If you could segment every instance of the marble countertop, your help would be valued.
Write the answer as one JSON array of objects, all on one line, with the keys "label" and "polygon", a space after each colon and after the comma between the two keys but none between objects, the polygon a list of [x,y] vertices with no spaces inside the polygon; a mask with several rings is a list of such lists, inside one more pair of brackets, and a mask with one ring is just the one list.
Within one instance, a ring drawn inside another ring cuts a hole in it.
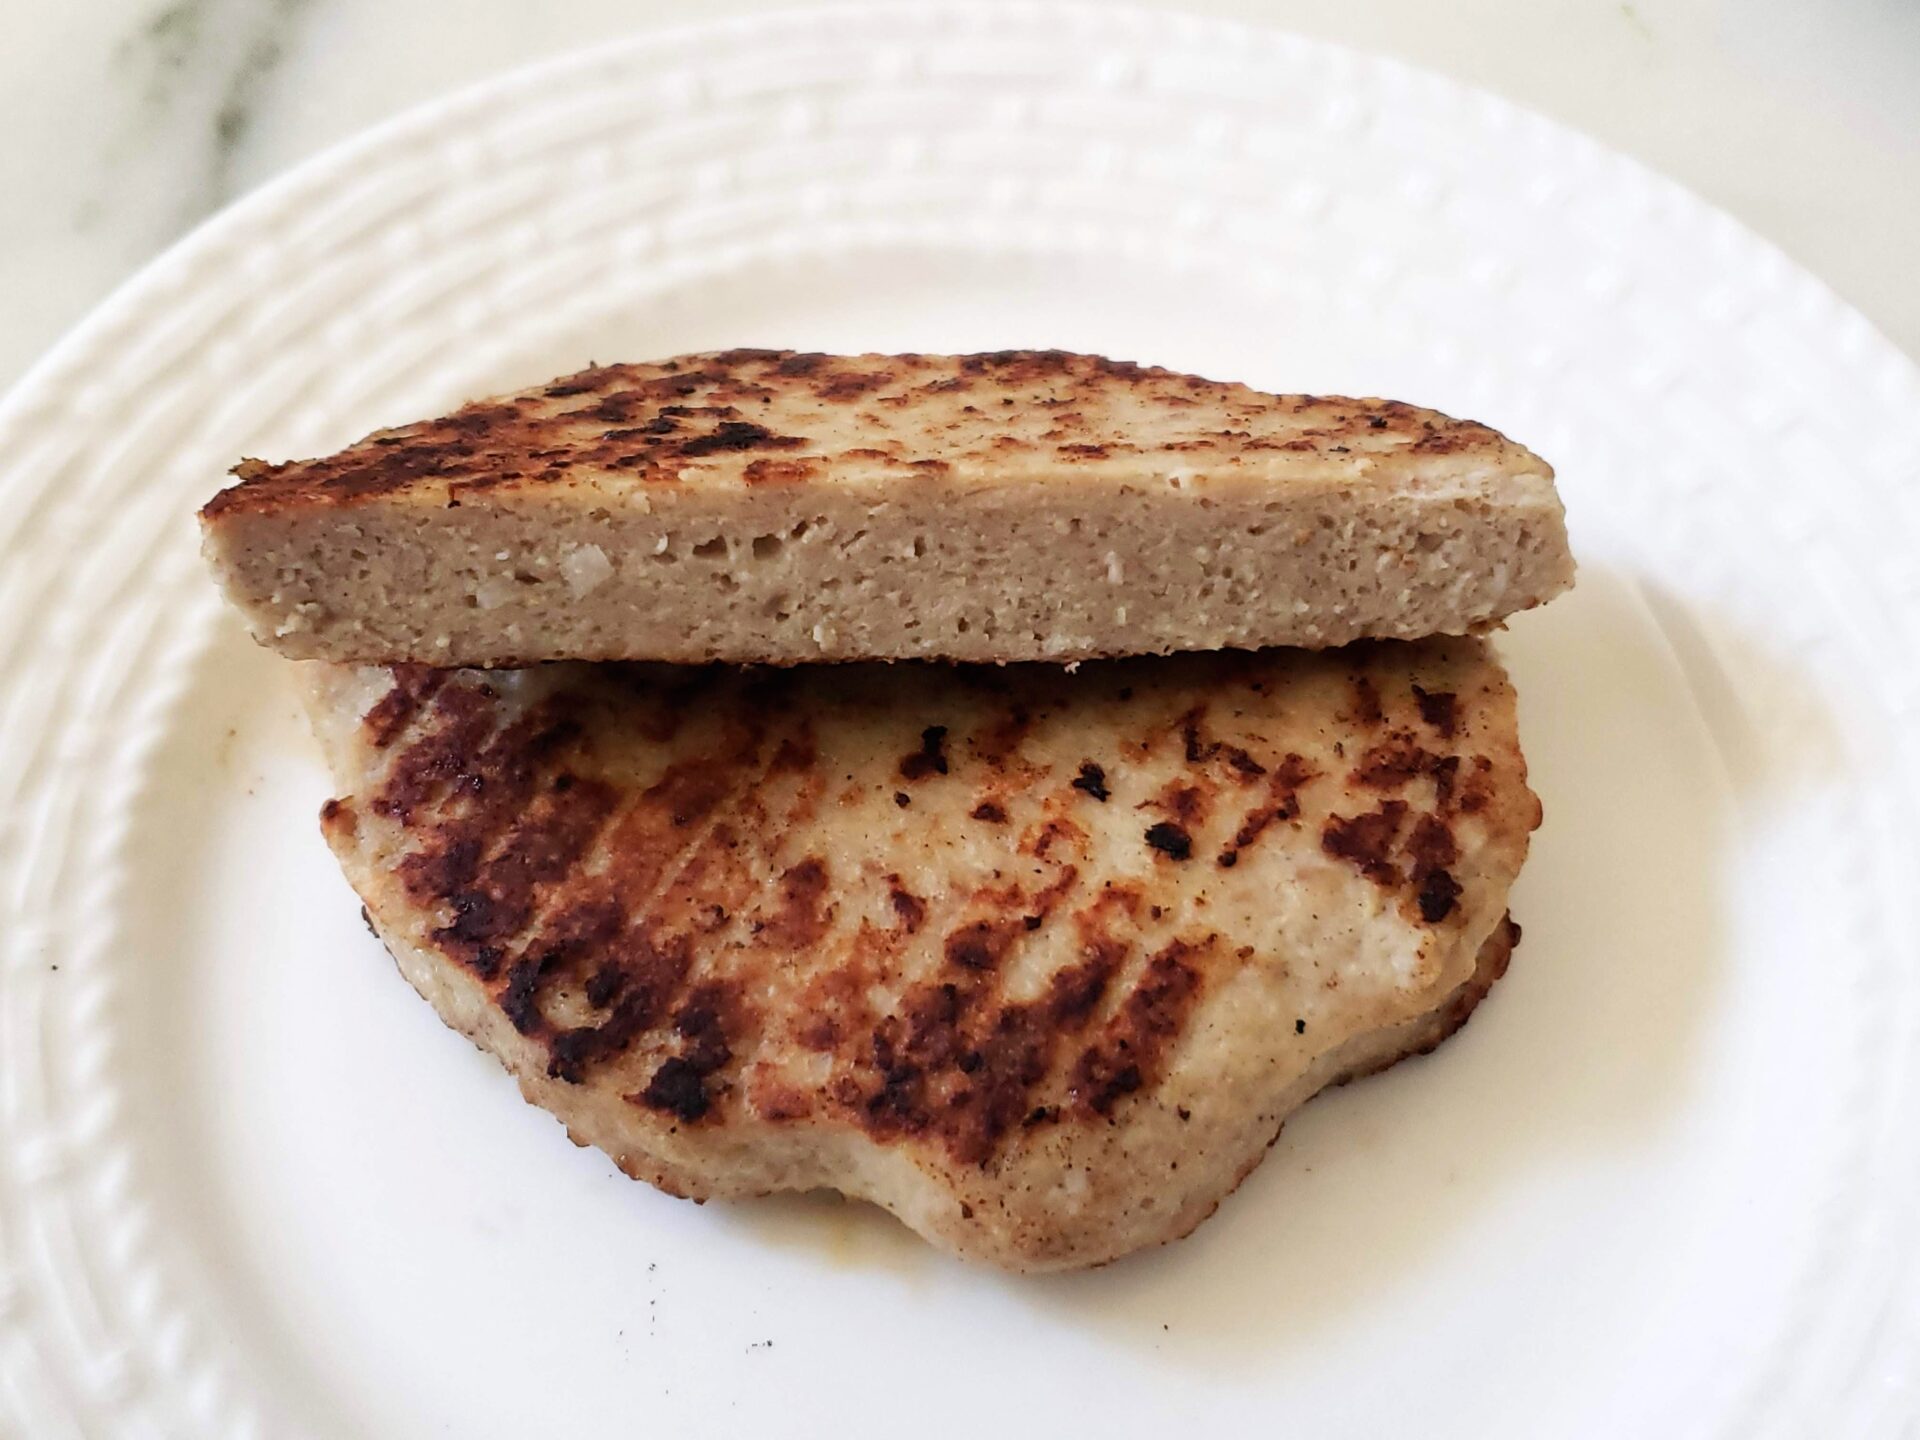
[{"label": "marble countertop", "polygon": [[[646,0],[440,0],[63,0],[12,6],[0,58],[0,187],[8,222],[0,228],[0,387],[12,380],[115,285],[208,214],[305,157],[412,104],[525,61],[648,27],[772,7],[792,0],[708,0],[697,6]],[[1905,0],[1282,0],[1187,0],[1187,9],[1253,19],[1387,53],[1503,94],[1578,127],[1676,177],[1768,237],[1832,285],[1910,353],[1920,354],[1920,285],[1912,278],[1920,239],[1920,6]]]}]

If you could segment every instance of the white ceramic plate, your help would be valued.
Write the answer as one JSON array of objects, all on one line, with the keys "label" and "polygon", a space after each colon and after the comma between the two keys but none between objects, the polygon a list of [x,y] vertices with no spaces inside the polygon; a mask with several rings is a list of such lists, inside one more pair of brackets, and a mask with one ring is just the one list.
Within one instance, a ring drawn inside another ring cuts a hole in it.
[{"label": "white ceramic plate", "polygon": [[[1913,910],[1920,717],[1920,376],[1859,318],[1739,227],[1638,167],[1506,105],[1390,63],[1296,40],[1143,12],[940,4],[764,18],[646,40],[516,76],[423,111],[305,167],[202,230],[118,294],[10,397],[0,427],[0,1427],[18,1436],[1067,1435],[1911,1435],[1920,1419],[1920,990]],[[588,361],[743,343],[843,349],[1081,347],[1284,389],[1391,394],[1493,422],[1557,462],[1584,568],[1578,589],[1506,637],[1547,822],[1514,902],[1528,935],[1511,974],[1464,1034],[1435,1056],[1313,1104],[1244,1189],[1189,1241],[1087,1276],[1018,1282],[943,1261],[879,1214],[816,1199],[695,1208],[626,1181],[563,1134],[406,988],[366,932],[313,824],[325,788],[280,664],[245,641],[195,562],[192,513],[239,454],[295,455]]]}]

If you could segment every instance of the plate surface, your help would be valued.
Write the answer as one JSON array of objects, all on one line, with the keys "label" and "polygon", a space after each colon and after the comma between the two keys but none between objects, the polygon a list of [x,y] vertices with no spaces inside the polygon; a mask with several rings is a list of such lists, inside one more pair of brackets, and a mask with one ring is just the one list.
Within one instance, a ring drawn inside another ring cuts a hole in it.
[{"label": "plate surface", "polygon": [[[206,227],[124,289],[17,388],[0,418],[0,1403],[4,1435],[1148,1434],[1277,1424],[1293,1435],[1903,1435],[1920,1425],[1920,959],[1911,922],[1920,755],[1920,372],[1780,255],[1663,180],[1510,106],[1390,63],[1268,33],[1127,10],[952,3],[784,15],[666,35],[542,68],[421,111],[295,172]],[[1576,594],[1516,623],[1505,640],[1547,822],[1514,902],[1528,934],[1508,980],[1447,1048],[1308,1107],[1244,1189],[1189,1241],[1087,1276],[1016,1282],[947,1263],[877,1213],[817,1198],[694,1208],[628,1182],[563,1134],[406,988],[363,927],[312,820],[326,789],[281,665],[246,641],[197,565],[192,513],[238,455],[292,456],[587,362],[735,344],[942,350],[1059,344],[1285,389],[1393,395],[1495,423],[1558,464],[1584,572]]]}]

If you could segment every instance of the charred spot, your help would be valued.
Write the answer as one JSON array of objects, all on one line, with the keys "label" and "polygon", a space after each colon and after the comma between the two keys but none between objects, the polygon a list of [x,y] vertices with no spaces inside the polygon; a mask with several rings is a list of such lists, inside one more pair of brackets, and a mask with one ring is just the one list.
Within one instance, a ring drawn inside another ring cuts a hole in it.
[{"label": "charred spot", "polygon": [[682,1041],[682,1058],[703,1076],[718,1072],[733,1059],[732,1041],[737,1028],[738,997],[733,987],[725,982],[710,981],[694,987],[673,1017],[673,1029]]},{"label": "charred spot", "polygon": [[911,802],[911,798],[905,791],[896,791],[893,797],[894,802],[898,808],[906,808],[910,806]]},{"label": "charred spot", "polygon": [[1144,1082],[1142,1070],[1136,1062],[1097,1050],[1087,1052],[1076,1075],[1076,1086],[1086,1097],[1086,1104],[1098,1114],[1109,1115],[1121,1099],[1141,1089]]},{"label": "charred spot", "polygon": [[1178,823],[1162,821],[1150,826],[1145,833],[1145,841],[1150,847],[1176,861],[1184,861],[1190,857],[1192,850],[1192,841],[1189,832]]},{"label": "charred spot", "polygon": [[1103,767],[1093,761],[1085,761],[1080,765],[1077,777],[1071,782],[1071,788],[1081,791],[1097,801],[1104,802],[1111,797]]},{"label": "charred spot", "polygon": [[920,748],[903,758],[899,766],[900,776],[909,781],[917,781],[933,774],[945,775],[949,773],[949,763],[943,747],[949,730],[946,726],[928,726],[922,731]]},{"label": "charred spot", "polygon": [[672,1115],[684,1122],[693,1123],[703,1118],[712,1106],[704,1076],[684,1058],[674,1056],[661,1063],[640,1095],[641,1102],[649,1108]]},{"label": "charred spot", "polygon": [[1430,924],[1439,923],[1451,913],[1461,892],[1461,887],[1446,869],[1434,869],[1421,881],[1417,896],[1419,912],[1423,920]]},{"label": "charred spot", "polygon": [[[517,928],[513,922],[515,916],[494,897],[482,891],[470,890],[455,894],[450,900],[454,918],[449,924],[433,931],[433,939],[442,946],[452,942],[476,943],[497,938],[511,928]],[[503,912],[509,917],[503,922]]]},{"label": "charred spot", "polygon": [[787,377],[802,378],[815,374],[827,363],[830,357],[821,353],[800,353],[786,356],[774,367],[776,374]]},{"label": "charred spot", "polygon": [[517,960],[509,970],[506,983],[496,1000],[504,1015],[521,1035],[532,1035],[542,1027],[543,1022],[536,1003],[536,994],[544,966],[543,957]]},{"label": "charred spot", "polygon": [[588,979],[584,993],[588,1003],[596,1009],[605,1009],[617,999],[627,983],[626,973],[616,964],[609,962],[602,962]]},{"label": "charred spot", "polygon": [[804,437],[775,434],[764,426],[746,421],[723,421],[711,434],[692,437],[678,444],[676,453],[685,458],[697,458],[705,455],[763,449],[794,449],[806,444]]},{"label": "charred spot", "polygon": [[1108,444],[1077,442],[1057,445],[1057,454],[1080,459],[1106,459],[1110,453]]},{"label": "charred spot", "polygon": [[1457,696],[1449,692],[1429,692],[1415,684],[1412,688],[1422,720],[1445,739],[1451,739],[1456,735],[1458,720]]},{"label": "charred spot", "polygon": [[980,802],[970,813],[970,818],[986,823],[999,825],[1008,823],[1008,815],[1003,806],[997,802],[989,800]]},{"label": "charred spot", "polygon": [[1435,760],[1430,772],[1435,783],[1436,807],[1443,811],[1449,807],[1454,791],[1460,765],[1460,756],[1448,755]]},{"label": "charred spot", "polygon": [[1407,809],[1405,802],[1391,799],[1374,811],[1354,817],[1330,816],[1322,830],[1321,845],[1324,852],[1354,864],[1369,878],[1382,885],[1395,884],[1401,877],[1389,858]]}]

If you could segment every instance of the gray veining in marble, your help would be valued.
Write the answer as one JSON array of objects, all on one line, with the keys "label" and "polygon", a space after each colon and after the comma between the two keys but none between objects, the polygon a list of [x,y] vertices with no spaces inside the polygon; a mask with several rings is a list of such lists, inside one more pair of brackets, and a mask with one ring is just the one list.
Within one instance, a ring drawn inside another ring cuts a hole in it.
[{"label": "gray veining in marble", "polygon": [[232,198],[234,157],[251,132],[259,100],[280,68],[301,15],[312,0],[173,0],[146,16],[114,47],[115,64],[125,75],[138,102],[109,146],[106,184],[112,185],[117,171],[148,159],[160,138],[186,142],[174,164],[185,171],[171,208],[174,227],[183,230]]},{"label": "gray veining in marble", "polygon": [[[413,104],[531,59],[652,27],[788,6],[805,0],[140,0],[12,0],[0,33],[0,379],[4,386],[114,285],[222,203],[349,134]],[[1399,56],[1536,106],[1672,173],[1777,241],[1920,354],[1920,288],[1912,285],[1910,253],[1920,228],[1920,0],[1459,0],[1152,0],[1160,4],[1257,20]]]}]

